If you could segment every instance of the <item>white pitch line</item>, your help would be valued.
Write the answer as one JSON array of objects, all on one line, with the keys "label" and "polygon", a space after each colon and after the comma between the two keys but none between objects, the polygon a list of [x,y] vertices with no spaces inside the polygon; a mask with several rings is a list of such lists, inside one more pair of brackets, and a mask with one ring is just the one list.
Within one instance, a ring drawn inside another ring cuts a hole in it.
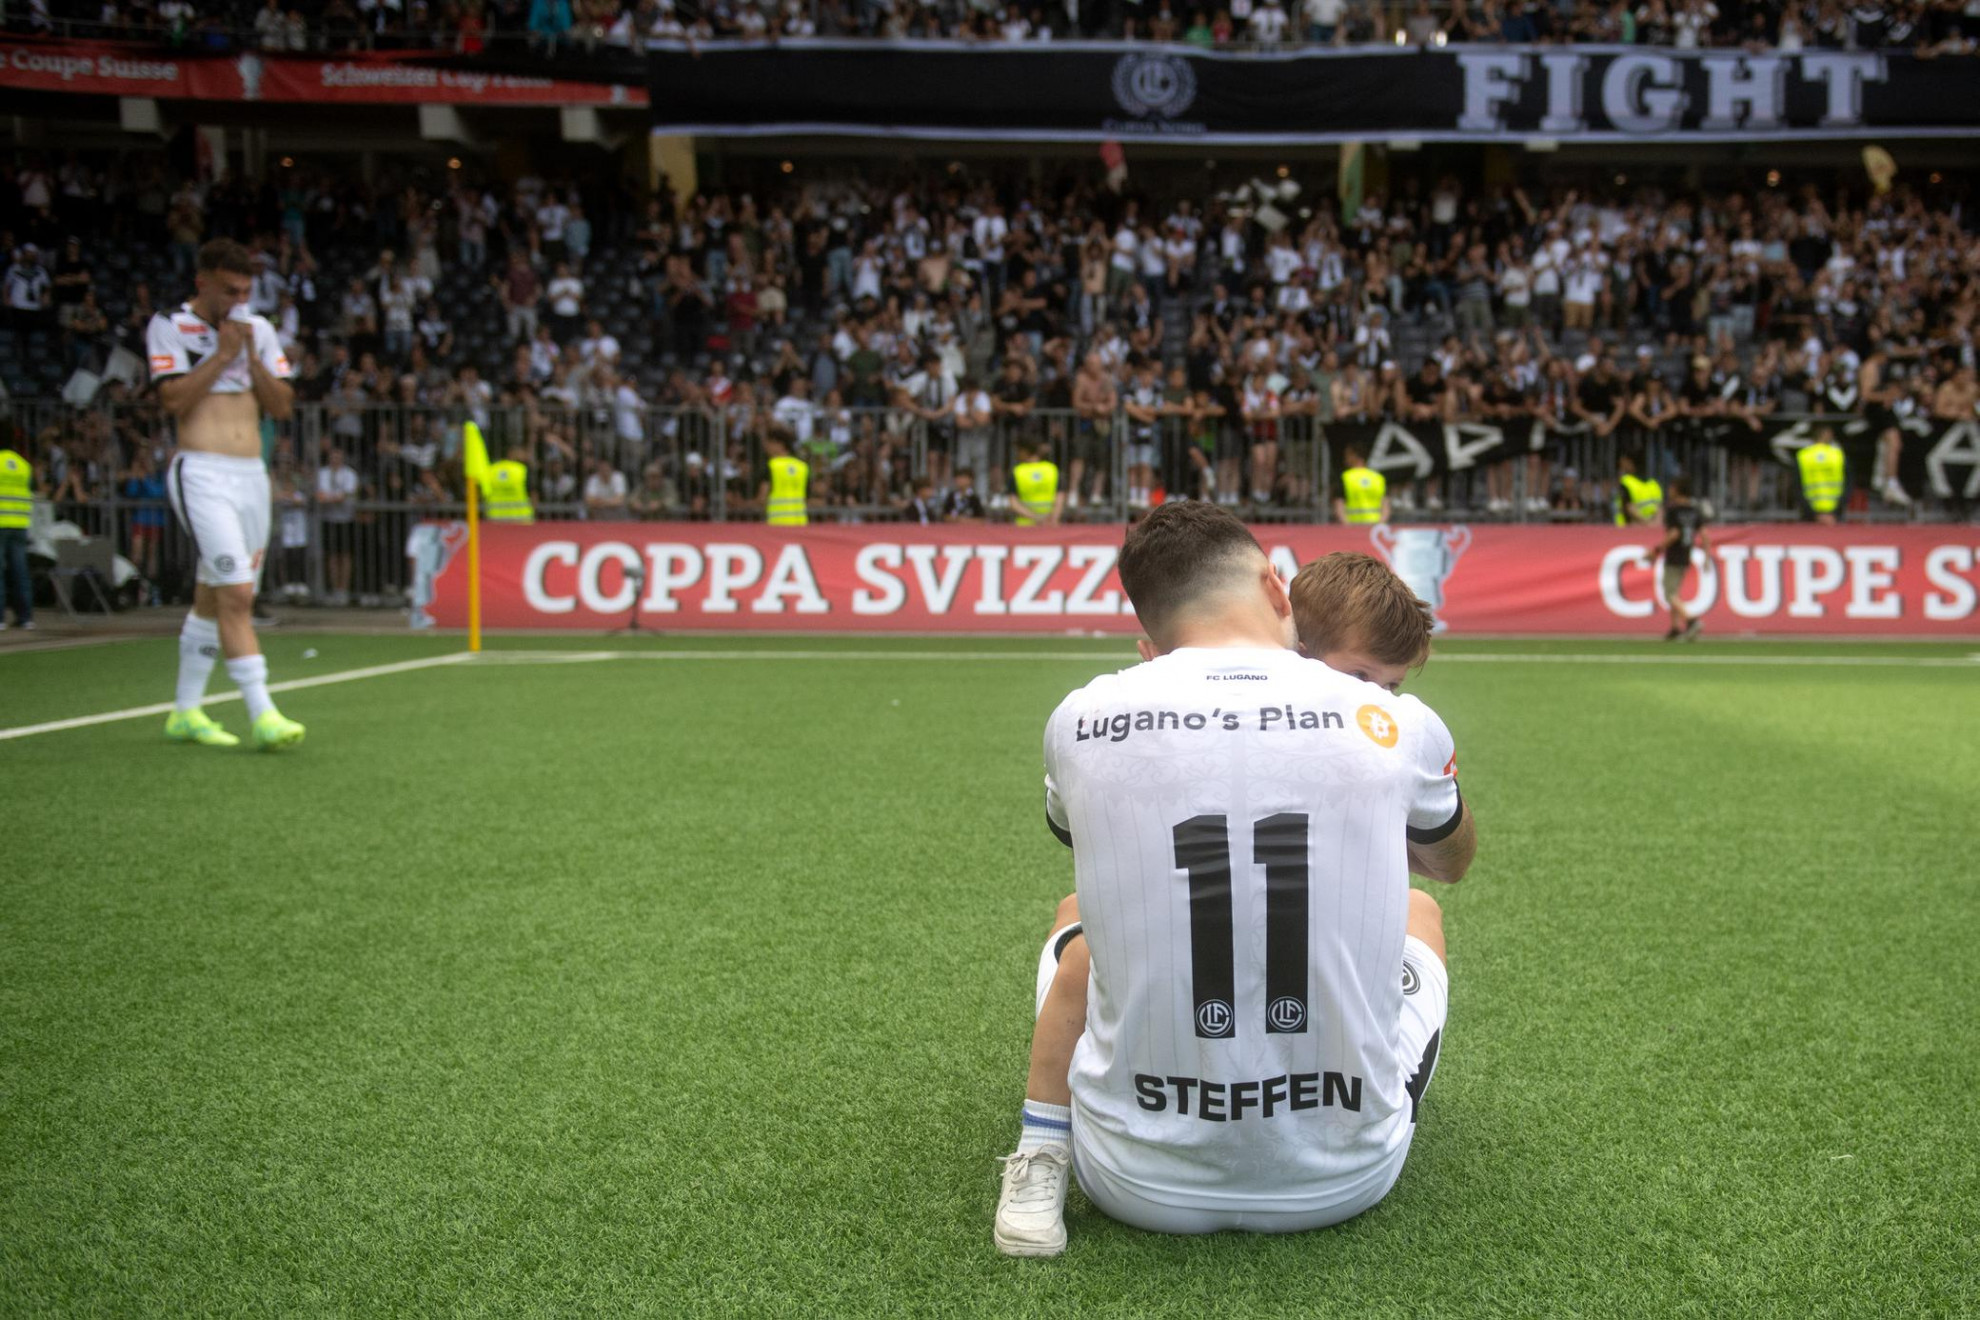
[{"label": "white pitch line", "polygon": [[[711,650],[494,651],[473,657],[477,664],[550,664],[591,663],[620,660],[698,660],[1019,661],[1084,661],[1104,663],[1133,659],[1129,652],[1027,651],[904,651],[793,649]],[[1692,654],[1663,655],[1659,654],[1453,653],[1437,652],[1432,662],[1649,665],[1949,667],[1970,668],[1980,664],[1980,654],[1958,657],[1748,655]]]},{"label": "white pitch line", "polygon": [[1980,655],[1961,657],[1743,655],[1693,654],[1666,655],[1515,653],[1433,653],[1432,663],[1455,662],[1570,664],[1715,665],[1723,666],[1932,667],[1970,668],[1980,664]]},{"label": "white pitch line", "polygon": [[542,664],[587,663],[618,660],[947,660],[963,661],[1048,660],[1109,662],[1134,660],[1134,652],[1072,651],[919,651],[795,650],[769,649],[765,650],[623,650],[601,651],[505,651],[483,652],[474,658],[478,664]]},{"label": "white pitch line", "polygon": [[[460,663],[470,658],[470,652],[459,652],[440,656],[360,668],[270,684],[268,690],[273,693],[292,691]],[[1,741],[169,713],[175,706],[171,701],[139,707],[0,730]],[[241,700],[239,692],[230,692],[206,698],[205,705]]]}]

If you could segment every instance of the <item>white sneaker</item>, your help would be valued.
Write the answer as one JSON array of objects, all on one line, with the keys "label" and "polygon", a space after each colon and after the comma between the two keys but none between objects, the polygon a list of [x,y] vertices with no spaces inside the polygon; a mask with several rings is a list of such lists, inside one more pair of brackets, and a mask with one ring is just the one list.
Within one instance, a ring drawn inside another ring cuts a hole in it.
[{"label": "white sneaker", "polygon": [[1912,500],[1894,477],[1886,483],[1883,492],[1884,499],[1889,503],[1903,507],[1907,507],[1912,504]]},{"label": "white sneaker", "polygon": [[1048,1145],[1031,1154],[1014,1154],[1006,1158],[993,1235],[998,1250],[1007,1256],[1048,1257],[1063,1253],[1066,1243],[1063,1210],[1070,1178],[1070,1152],[1066,1146]]}]

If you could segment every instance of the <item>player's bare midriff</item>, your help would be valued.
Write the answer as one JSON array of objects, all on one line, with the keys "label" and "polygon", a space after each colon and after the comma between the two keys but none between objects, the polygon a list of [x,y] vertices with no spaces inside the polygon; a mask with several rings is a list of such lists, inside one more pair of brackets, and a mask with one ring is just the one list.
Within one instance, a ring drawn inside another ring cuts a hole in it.
[{"label": "player's bare midriff", "polygon": [[182,450],[257,459],[262,455],[259,406],[252,392],[235,393],[209,393],[197,401],[179,423],[179,443]]}]

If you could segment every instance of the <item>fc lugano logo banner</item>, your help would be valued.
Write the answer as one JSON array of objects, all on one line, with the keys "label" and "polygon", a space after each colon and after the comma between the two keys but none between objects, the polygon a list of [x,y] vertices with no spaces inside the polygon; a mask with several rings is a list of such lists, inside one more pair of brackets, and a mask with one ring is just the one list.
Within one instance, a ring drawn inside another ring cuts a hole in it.
[{"label": "fc lugano logo banner", "polygon": [[[820,525],[795,530],[742,524],[621,523],[485,524],[481,549],[483,620],[489,628],[604,630],[625,625],[637,605],[642,625],[658,630],[1133,634],[1139,630],[1115,571],[1121,532],[1115,527],[1014,528]],[[1712,550],[1695,552],[1685,602],[1716,634],[1980,636],[1980,529],[1739,525],[1712,528]],[[1374,528],[1261,526],[1255,530],[1282,575],[1331,550],[1360,550],[1381,555],[1436,612],[1439,630],[1457,634],[1638,634],[1662,630],[1665,605],[1650,529],[1388,526]],[[467,566],[458,524],[427,524],[412,539],[417,624],[465,627]]]}]

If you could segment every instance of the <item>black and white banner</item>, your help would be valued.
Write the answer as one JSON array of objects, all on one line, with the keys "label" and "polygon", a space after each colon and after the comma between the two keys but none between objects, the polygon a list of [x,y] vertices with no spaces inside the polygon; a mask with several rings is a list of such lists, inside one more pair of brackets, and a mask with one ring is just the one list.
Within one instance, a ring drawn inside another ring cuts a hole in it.
[{"label": "black and white banner", "polygon": [[[1589,430],[1557,431],[1538,423],[1430,423],[1370,422],[1329,424],[1324,427],[1335,472],[1345,467],[1344,452],[1350,445],[1366,457],[1368,465],[1394,481],[1423,479],[1485,467],[1530,453],[1548,452],[1557,442],[1592,442]],[[1765,423],[1759,431],[1738,422],[1709,421],[1677,425],[1648,440],[1710,445],[1793,468],[1797,452],[1828,430],[1845,451],[1848,482],[1854,487],[1868,484],[1881,427],[1864,419],[1796,419]],[[1896,423],[1902,439],[1899,476],[1907,492],[1943,499],[1980,500],[1980,421],[1949,422],[1910,417]],[[1646,436],[1621,431],[1611,438],[1616,448],[1645,446]],[[1610,474],[1590,471],[1584,475],[1600,478]]]},{"label": "black and white banner", "polygon": [[[1082,43],[1006,46],[963,43],[802,40],[774,44],[724,42],[649,51],[647,64],[654,131],[679,134],[895,136],[1023,141],[1175,140],[1286,145],[1383,138],[1434,141],[1548,139],[1562,142],[1727,141],[1965,136],[1980,131],[1980,60],[1917,58],[1908,53],[1805,51],[1792,54],[1605,47],[1458,46],[1445,49],[1305,50],[1280,54],[1203,52],[1176,46]],[[584,77],[582,62],[557,61],[558,76]]]}]

